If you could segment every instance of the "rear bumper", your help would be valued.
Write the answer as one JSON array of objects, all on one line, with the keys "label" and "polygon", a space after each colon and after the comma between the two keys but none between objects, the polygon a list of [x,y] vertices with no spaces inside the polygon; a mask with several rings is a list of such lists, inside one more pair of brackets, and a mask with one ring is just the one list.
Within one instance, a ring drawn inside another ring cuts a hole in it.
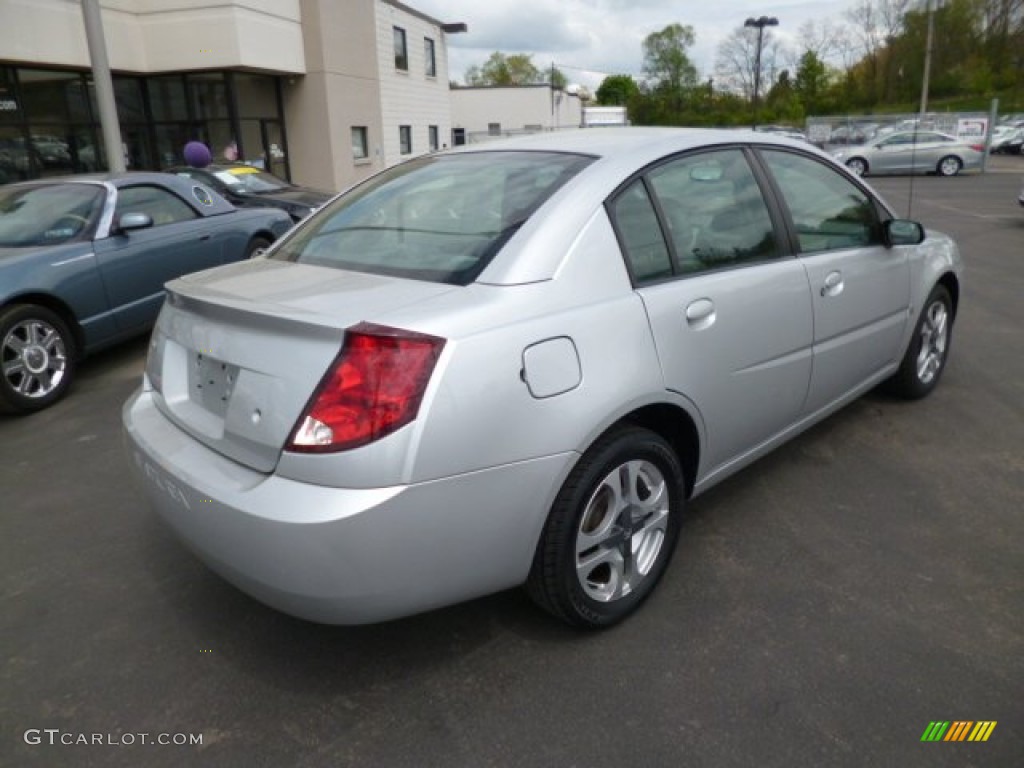
[{"label": "rear bumper", "polygon": [[342,489],[313,485],[255,472],[208,449],[175,426],[157,409],[149,392],[138,390],[123,407],[126,445],[145,496],[180,538],[212,569],[250,595],[286,613],[323,623],[356,624],[392,619],[476,597],[520,584],[526,579],[546,512],[577,454],[567,453],[412,485],[374,489]]}]

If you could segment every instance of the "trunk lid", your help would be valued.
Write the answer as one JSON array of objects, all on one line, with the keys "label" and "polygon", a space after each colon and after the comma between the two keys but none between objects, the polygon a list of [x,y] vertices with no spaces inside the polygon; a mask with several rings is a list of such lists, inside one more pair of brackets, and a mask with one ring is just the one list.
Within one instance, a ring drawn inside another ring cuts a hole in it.
[{"label": "trunk lid", "polygon": [[340,351],[346,329],[363,321],[373,322],[383,314],[429,300],[456,288],[448,285],[275,261],[248,261],[170,281],[167,298],[151,342],[147,373],[156,393],[156,404],[175,424],[212,449],[255,470],[269,473],[276,466],[284,444],[319,382]]}]

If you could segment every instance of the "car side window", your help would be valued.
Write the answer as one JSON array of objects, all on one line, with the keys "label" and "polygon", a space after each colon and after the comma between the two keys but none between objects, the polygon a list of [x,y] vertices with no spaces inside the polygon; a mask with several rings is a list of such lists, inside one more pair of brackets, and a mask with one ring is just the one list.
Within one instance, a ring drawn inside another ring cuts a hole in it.
[{"label": "car side window", "polygon": [[839,172],[812,158],[789,152],[762,149],[761,154],[779,186],[794,223],[802,254],[882,244],[881,230],[873,203],[867,194]]},{"label": "car side window", "polygon": [[743,152],[737,148],[685,156],[650,171],[649,180],[663,212],[679,264],[680,273],[685,274],[779,257],[780,253],[770,214],[759,186]]},{"label": "car side window", "polygon": [[643,181],[638,178],[613,200],[609,207],[611,216],[615,224],[623,251],[634,279],[638,284],[672,276],[671,258],[653,206]]},{"label": "car side window", "polygon": [[152,185],[141,185],[119,189],[115,213],[116,218],[125,213],[144,213],[151,217],[155,226],[159,226],[198,218],[198,214],[187,204],[171,192]]}]

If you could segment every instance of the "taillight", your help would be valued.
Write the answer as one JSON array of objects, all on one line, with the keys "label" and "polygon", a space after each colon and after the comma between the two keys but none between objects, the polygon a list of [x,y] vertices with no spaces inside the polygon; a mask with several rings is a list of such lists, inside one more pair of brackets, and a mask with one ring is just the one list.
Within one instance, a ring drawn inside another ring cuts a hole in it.
[{"label": "taillight", "polygon": [[409,331],[364,323],[348,330],[341,352],[324,377],[292,432],[287,449],[301,452],[336,452],[365,445],[397,430],[415,419],[428,382],[445,343],[444,339]]},{"label": "taillight", "polygon": [[985,149],[984,144],[970,144],[970,148],[978,152],[984,153]]}]

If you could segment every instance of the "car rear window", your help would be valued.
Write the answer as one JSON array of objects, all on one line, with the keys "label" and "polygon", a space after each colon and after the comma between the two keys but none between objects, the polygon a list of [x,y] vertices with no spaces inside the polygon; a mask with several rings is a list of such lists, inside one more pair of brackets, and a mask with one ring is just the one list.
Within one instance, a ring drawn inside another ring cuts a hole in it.
[{"label": "car rear window", "polygon": [[326,206],[279,245],[271,258],[366,272],[463,285],[473,281],[505,243],[544,201],[594,158],[567,153],[498,151],[423,157],[400,165],[376,176]]}]

